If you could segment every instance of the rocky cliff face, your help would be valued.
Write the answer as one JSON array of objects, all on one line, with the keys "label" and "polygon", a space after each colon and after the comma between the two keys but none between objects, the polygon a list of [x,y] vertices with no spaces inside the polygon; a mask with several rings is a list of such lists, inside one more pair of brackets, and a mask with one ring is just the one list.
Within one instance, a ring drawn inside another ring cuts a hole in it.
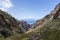
[{"label": "rocky cliff face", "polygon": [[14,33],[20,34],[25,32],[27,30],[29,30],[27,29],[31,26],[30,25],[23,21],[19,21],[7,13],[3,11],[0,10],[0,34],[1,34],[6,37],[7,36]]},{"label": "rocky cliff face", "polygon": [[36,21],[32,26],[31,28],[33,29],[34,28],[39,27],[37,26],[41,25],[50,20],[56,19],[60,19],[60,3],[57,5],[56,6],[52,12],[44,17],[44,18],[41,19]]},{"label": "rocky cliff face", "polygon": [[22,29],[25,31],[28,31],[31,26],[29,26],[31,25],[24,21],[19,21],[19,26],[23,28]]}]

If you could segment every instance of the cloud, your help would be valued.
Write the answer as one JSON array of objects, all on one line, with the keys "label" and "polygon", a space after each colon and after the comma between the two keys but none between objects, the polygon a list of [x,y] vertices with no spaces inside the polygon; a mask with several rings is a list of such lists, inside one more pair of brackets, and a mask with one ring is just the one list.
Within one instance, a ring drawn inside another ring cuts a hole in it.
[{"label": "cloud", "polygon": [[12,5],[11,0],[0,0],[0,9],[4,11],[12,7],[13,7],[13,3]]}]

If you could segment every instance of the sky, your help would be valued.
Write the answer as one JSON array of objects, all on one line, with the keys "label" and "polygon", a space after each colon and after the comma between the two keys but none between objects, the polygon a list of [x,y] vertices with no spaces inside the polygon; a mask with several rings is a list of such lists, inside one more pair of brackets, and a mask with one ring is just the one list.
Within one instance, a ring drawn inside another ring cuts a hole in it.
[{"label": "sky", "polygon": [[51,12],[55,7],[59,2],[60,4],[60,0],[0,0],[0,9],[7,12],[14,17],[19,20],[22,19],[37,19],[35,20],[43,18],[45,16]]}]

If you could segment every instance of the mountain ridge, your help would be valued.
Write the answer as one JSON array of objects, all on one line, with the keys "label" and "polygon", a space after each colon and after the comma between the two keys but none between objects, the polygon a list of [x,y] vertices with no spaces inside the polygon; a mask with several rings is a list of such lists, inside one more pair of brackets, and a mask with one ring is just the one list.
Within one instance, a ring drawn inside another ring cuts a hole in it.
[{"label": "mountain ridge", "polygon": [[[23,21],[20,21],[16,19],[6,12],[5,12],[1,10],[0,11],[0,34],[1,34],[6,37],[10,35],[7,34],[11,34],[14,33],[15,35],[15,33],[19,34],[23,33],[29,29],[30,25]],[[26,28],[25,29],[25,27],[26,27]]]},{"label": "mountain ridge", "polygon": [[32,28],[34,28],[39,25],[41,25],[45,22],[49,20],[55,19],[58,15],[59,17],[59,13],[56,12],[59,11],[60,11],[60,3],[58,4],[57,4],[53,11],[49,14],[45,16],[45,17],[41,19],[36,21],[32,26]]}]

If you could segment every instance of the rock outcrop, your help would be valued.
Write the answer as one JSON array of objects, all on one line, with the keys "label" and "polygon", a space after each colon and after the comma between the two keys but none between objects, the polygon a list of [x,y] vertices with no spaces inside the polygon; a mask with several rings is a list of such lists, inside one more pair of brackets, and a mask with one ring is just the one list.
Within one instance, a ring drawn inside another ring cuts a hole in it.
[{"label": "rock outcrop", "polygon": [[19,21],[19,26],[23,28],[24,31],[28,31],[31,26],[31,25],[24,21]]}]

